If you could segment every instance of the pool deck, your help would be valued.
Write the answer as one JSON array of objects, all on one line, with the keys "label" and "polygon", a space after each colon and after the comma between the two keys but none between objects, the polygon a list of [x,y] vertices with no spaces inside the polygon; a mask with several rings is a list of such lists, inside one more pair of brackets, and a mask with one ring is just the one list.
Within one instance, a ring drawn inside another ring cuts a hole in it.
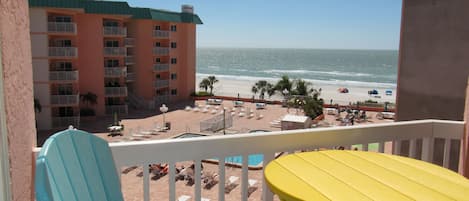
[{"label": "pool deck", "polygon": [[[112,117],[102,118],[98,120],[83,121],[81,129],[94,133],[110,142],[128,140],[130,139],[130,130],[138,129],[142,131],[155,128],[155,123],[161,126],[163,121],[163,115],[146,111],[139,111],[135,115],[131,110],[131,115],[122,118],[121,122],[125,128],[123,137],[108,137],[106,129],[108,124],[112,122]],[[200,121],[214,117],[210,112],[206,113],[190,111],[185,111],[184,106],[180,106],[178,110],[173,110],[165,114],[165,120],[171,123],[171,130],[164,132],[160,132],[156,135],[149,135],[148,138],[139,138],[139,140],[155,140],[172,138],[183,133],[200,133]],[[234,116],[233,121],[233,127],[227,129],[227,134],[253,134],[248,132],[252,130],[263,130],[278,131],[281,129],[269,126],[271,121],[278,120],[283,116],[287,114],[295,114],[300,111],[284,108],[279,105],[267,105],[266,109],[262,110],[254,110],[265,117],[261,119]],[[143,171],[141,166],[125,174],[122,174],[122,187],[126,201],[138,201],[143,200],[143,192],[142,177],[136,176]],[[150,181],[150,199],[168,200],[168,176],[163,176],[162,178]],[[256,185],[259,188],[249,197],[248,201],[260,201],[262,193],[262,169],[249,169],[249,179],[255,179],[259,181]],[[178,181],[176,184],[176,193],[177,197],[181,195],[188,195],[193,198],[194,187],[186,185],[184,181]],[[218,200],[218,184],[209,190],[202,189],[202,197],[212,200]],[[226,171],[226,180],[231,176],[236,176],[241,178],[241,169],[234,166],[227,165],[225,169]],[[228,194],[225,195],[226,200],[241,200],[241,196],[240,185]],[[204,172],[218,172],[218,164],[204,163]],[[325,122],[335,125],[339,124],[332,115],[325,115]],[[375,123],[390,122],[390,120],[379,120],[372,117],[369,121],[359,124],[368,124]],[[187,167],[191,165],[191,161],[177,163],[177,168],[183,165]],[[224,101],[224,106],[230,109],[234,106],[231,101]],[[251,108],[255,109],[255,105],[251,103],[245,103],[245,108]],[[224,135],[219,132],[217,133],[201,133],[209,135]],[[367,112],[368,115],[373,117],[377,114],[373,112]],[[197,104],[205,105],[205,101],[196,101]],[[276,196],[274,200],[279,200]]]}]

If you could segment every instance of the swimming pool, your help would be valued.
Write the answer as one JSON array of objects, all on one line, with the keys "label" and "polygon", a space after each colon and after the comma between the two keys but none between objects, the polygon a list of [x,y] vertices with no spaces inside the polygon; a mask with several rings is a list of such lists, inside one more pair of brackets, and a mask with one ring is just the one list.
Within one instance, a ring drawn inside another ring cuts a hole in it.
[{"label": "swimming pool", "polygon": [[[263,155],[261,154],[254,154],[248,156],[248,165],[251,166],[258,166],[262,165],[263,159]],[[231,163],[238,164],[242,164],[242,156],[234,156],[230,157],[226,157],[225,159],[225,163]]]}]

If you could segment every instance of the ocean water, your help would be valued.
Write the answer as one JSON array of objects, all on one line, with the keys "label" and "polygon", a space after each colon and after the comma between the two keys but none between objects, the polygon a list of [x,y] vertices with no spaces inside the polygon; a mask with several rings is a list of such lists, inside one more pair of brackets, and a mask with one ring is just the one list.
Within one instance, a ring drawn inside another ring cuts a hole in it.
[{"label": "ocean water", "polygon": [[241,48],[197,48],[197,76],[202,77],[210,75],[214,75],[220,78],[242,80],[258,80],[262,79],[271,80],[276,80],[283,75],[287,75],[292,78],[301,78],[319,84],[325,84],[345,86],[377,87],[386,88],[395,88],[397,76],[398,50],[336,50],[314,49],[263,49]]}]

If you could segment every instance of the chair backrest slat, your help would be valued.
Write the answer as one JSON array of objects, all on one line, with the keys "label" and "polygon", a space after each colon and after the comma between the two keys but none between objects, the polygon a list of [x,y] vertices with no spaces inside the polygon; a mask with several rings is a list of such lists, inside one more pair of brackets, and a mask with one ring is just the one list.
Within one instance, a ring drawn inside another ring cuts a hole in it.
[{"label": "chair backrest slat", "polygon": [[67,130],[58,133],[50,137],[44,145],[38,157],[36,165],[36,200],[41,201],[69,200],[74,201],[88,200],[111,201],[121,201],[123,200],[118,177],[110,149],[106,141],[89,133],[77,130]]}]

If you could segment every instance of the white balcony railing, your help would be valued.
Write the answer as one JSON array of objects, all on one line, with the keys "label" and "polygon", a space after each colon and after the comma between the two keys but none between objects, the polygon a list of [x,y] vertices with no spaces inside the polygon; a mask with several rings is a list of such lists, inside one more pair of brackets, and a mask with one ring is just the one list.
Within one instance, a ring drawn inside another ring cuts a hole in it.
[{"label": "white balcony railing", "polygon": [[170,65],[171,64],[162,64],[158,63],[160,64],[154,64],[154,71],[169,71]]},{"label": "white balcony railing", "polygon": [[80,123],[80,117],[78,116],[70,116],[68,117],[52,117],[52,127],[54,128],[58,128],[62,127],[65,128],[69,128],[67,127],[71,125],[74,127],[79,127]]},{"label": "white balcony railing", "polygon": [[118,27],[108,26],[104,26],[103,29],[103,35],[106,36],[127,36],[127,28],[125,27]]},{"label": "white balcony railing", "polygon": [[126,56],[127,54],[127,49],[124,47],[104,47],[104,55],[107,56]]},{"label": "white balcony railing", "polygon": [[133,47],[135,44],[135,39],[133,38],[125,38],[124,41],[124,45],[128,47]]},{"label": "white balcony railing", "polygon": [[49,72],[49,80],[52,81],[77,81],[79,77],[79,75],[78,71],[53,71]]},{"label": "white balcony railing", "polygon": [[134,73],[127,73],[126,81],[131,82],[131,81],[135,81],[136,77],[136,74]]},{"label": "white balcony railing", "polygon": [[68,22],[48,22],[48,32],[51,33],[63,33],[72,34],[76,34],[76,23]]},{"label": "white balcony railing", "polygon": [[128,114],[128,105],[106,105],[105,108],[106,114],[110,115],[117,114]]},{"label": "white balcony railing", "polygon": [[51,95],[51,104],[54,105],[64,106],[77,105],[79,104],[79,95],[77,94],[75,95]]},{"label": "white balcony railing", "polygon": [[[392,153],[406,156],[438,164],[458,170],[460,163],[460,154],[450,155],[455,145],[460,150],[459,143],[451,143],[455,141],[461,142],[464,131],[464,122],[433,120],[421,120],[415,121],[342,127],[322,128],[237,135],[217,136],[137,142],[126,142],[110,143],[110,144],[117,169],[130,166],[139,166],[147,168],[149,164],[168,163],[169,171],[169,200],[176,200],[175,169],[175,163],[183,161],[195,161],[195,172],[201,172],[200,165],[203,159],[217,158],[222,159],[232,156],[242,156],[241,173],[241,200],[247,200],[248,180],[248,163],[247,156],[254,154],[263,154],[263,165],[274,159],[275,154],[281,152],[287,153],[302,150],[313,150],[321,148],[332,148],[336,146],[342,146],[349,148],[353,145],[361,145],[363,150],[367,151],[370,143],[377,143],[379,152],[384,152],[385,144],[393,143],[388,148],[392,149]],[[219,178],[218,187],[218,200],[224,200],[225,192],[225,162],[221,159],[218,169]],[[149,186],[150,176],[148,171],[143,171],[143,194],[140,199],[146,201],[150,200]],[[201,201],[201,174],[195,174],[194,200]],[[264,182],[262,188],[263,201],[272,201],[274,197]],[[436,141],[443,142],[444,146],[434,146]],[[405,154],[402,150],[408,150]],[[443,156],[438,158],[433,156]]]},{"label": "white balcony railing", "polygon": [[49,47],[49,56],[52,57],[77,57],[78,54],[77,49],[76,47]]},{"label": "white balcony railing", "polygon": [[127,74],[127,67],[105,67],[105,77],[125,77]]},{"label": "white balcony railing", "polygon": [[132,56],[127,55],[124,59],[125,65],[129,65],[134,64],[134,57]]},{"label": "white balcony railing", "polygon": [[170,31],[157,30],[153,30],[153,36],[156,38],[169,38],[170,36]]},{"label": "white balcony railing", "polygon": [[169,47],[154,47],[153,50],[153,54],[156,55],[168,55],[170,50]]},{"label": "white balcony railing", "polygon": [[108,97],[120,97],[127,96],[127,87],[105,87],[105,96]]},{"label": "white balcony railing", "polygon": [[169,80],[156,80],[155,83],[155,88],[161,88],[168,87],[169,85]]}]

